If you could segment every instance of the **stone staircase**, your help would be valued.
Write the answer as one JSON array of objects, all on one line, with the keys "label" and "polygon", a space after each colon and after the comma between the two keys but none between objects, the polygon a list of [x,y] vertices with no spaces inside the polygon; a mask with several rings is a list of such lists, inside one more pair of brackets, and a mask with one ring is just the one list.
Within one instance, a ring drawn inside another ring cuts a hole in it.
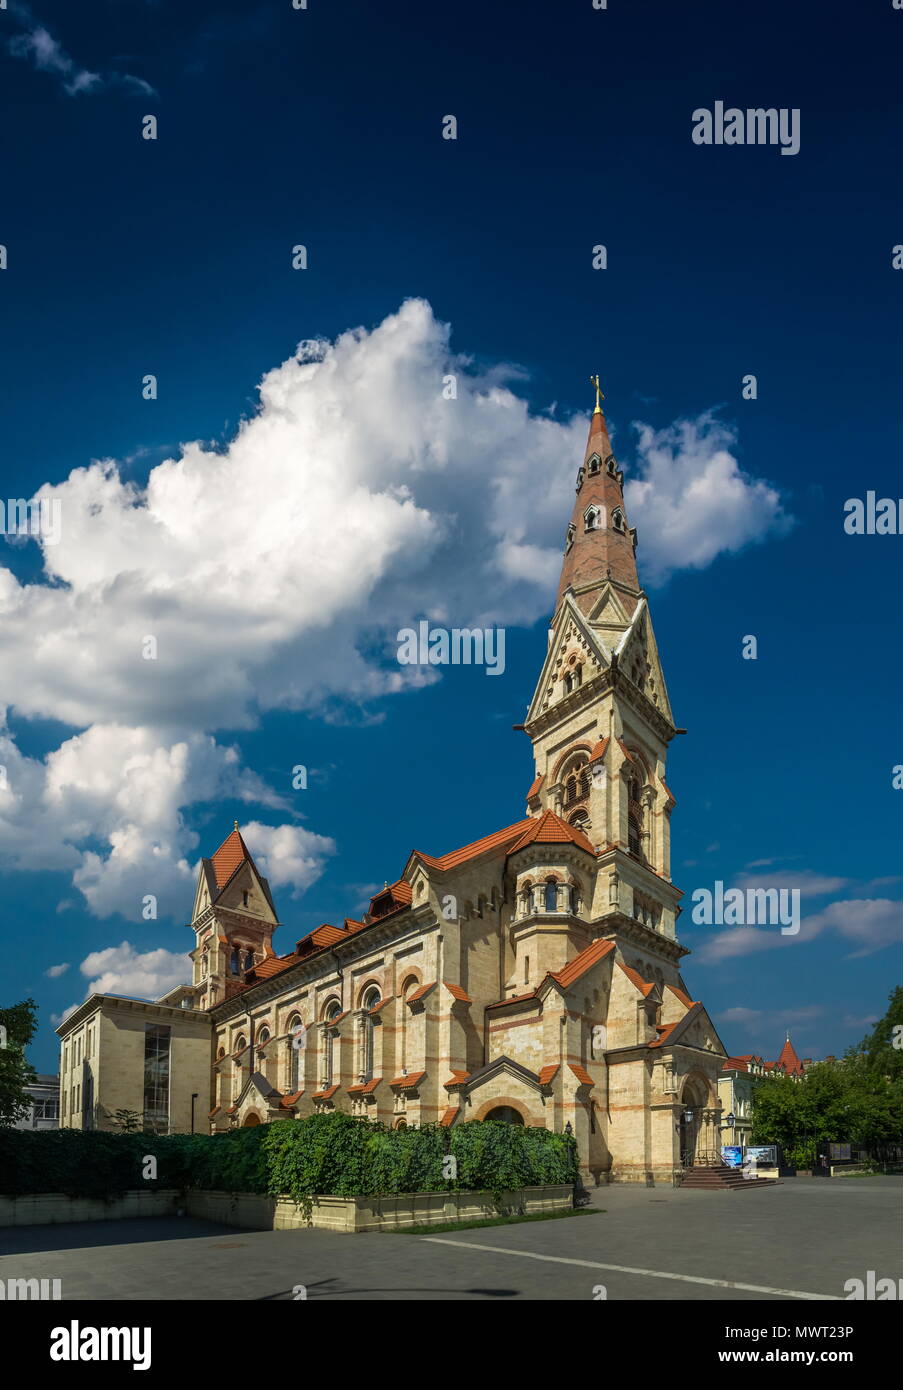
[{"label": "stone staircase", "polygon": [[694,1166],[685,1172],[679,1182],[681,1188],[706,1190],[733,1191],[744,1189],[762,1188],[767,1185],[776,1185],[776,1180],[763,1178],[749,1179],[744,1177],[740,1171],[724,1164],[708,1166]]}]

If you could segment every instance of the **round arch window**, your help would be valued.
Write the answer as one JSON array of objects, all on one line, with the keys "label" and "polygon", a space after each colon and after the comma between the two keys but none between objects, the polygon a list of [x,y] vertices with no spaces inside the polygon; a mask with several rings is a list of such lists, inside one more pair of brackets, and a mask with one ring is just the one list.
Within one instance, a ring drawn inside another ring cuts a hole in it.
[{"label": "round arch window", "polygon": [[523,1117],[517,1110],[510,1106],[498,1106],[493,1109],[484,1117],[486,1121],[500,1122],[523,1126],[525,1124]]}]

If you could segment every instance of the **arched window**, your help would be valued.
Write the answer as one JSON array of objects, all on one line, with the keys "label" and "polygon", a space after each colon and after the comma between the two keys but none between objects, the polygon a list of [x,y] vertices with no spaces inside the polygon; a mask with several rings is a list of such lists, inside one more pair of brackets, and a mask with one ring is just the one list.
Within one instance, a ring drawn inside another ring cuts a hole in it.
[{"label": "arched window", "polygon": [[641,801],[641,796],[643,780],[636,770],[631,769],[627,775],[628,807],[628,848],[630,852],[640,857],[642,853],[643,811]]},{"label": "arched window", "polygon": [[290,1092],[295,1093],[301,1089],[303,1069],[302,1063],[305,1040],[305,1032],[303,1022],[299,1014],[294,1014],[289,1021],[287,1042],[289,1053],[288,1075]]},{"label": "arched window", "polygon": [[493,1108],[485,1117],[485,1121],[500,1122],[518,1125],[524,1125],[524,1120],[522,1115],[512,1107],[503,1105]]},{"label": "arched window", "polygon": [[209,950],[207,946],[205,946],[200,961],[200,978],[204,979],[207,977],[209,969]]},{"label": "arched window", "polygon": [[258,1058],[259,1068],[267,1079],[271,1081],[270,1071],[271,1063],[271,1059],[266,1049],[271,1037],[270,1031],[267,1027],[263,1027],[258,1035]]},{"label": "arched window", "polygon": [[590,791],[590,779],[589,768],[585,757],[581,756],[571,767],[565,775],[563,800],[566,807],[587,798]]},{"label": "arched window", "polygon": [[408,998],[419,986],[419,982],[415,976],[410,976],[404,981],[401,992],[400,1026],[401,1036],[401,1064],[403,1069],[407,1067],[410,1044],[410,1038],[411,1024],[410,1011],[407,1005]]},{"label": "arched window", "polygon": [[554,879],[550,878],[546,880],[544,887],[544,904],[546,912],[556,912],[558,909],[558,893],[557,884]]},{"label": "arched window", "polygon": [[580,686],[582,682],[582,668],[580,664],[576,664],[573,674],[574,689]]},{"label": "arched window", "polygon": [[588,508],[584,515],[585,527],[585,531],[592,531],[599,528],[600,520],[600,511],[598,507],[593,506]]},{"label": "arched window", "polygon": [[245,1050],[247,1047],[247,1038],[241,1033],[236,1041],[235,1050],[235,1072],[240,1084],[240,1073],[247,1061],[247,1056]]},{"label": "arched window", "polygon": [[612,513],[612,525],[615,530],[621,532],[624,530],[624,523],[623,514],[619,508],[616,508]]},{"label": "arched window", "polygon": [[334,1076],[334,1049],[335,1039],[331,1026],[333,1022],[341,1012],[341,1007],[337,1000],[332,1000],[328,1005],[325,1012],[325,1021],[326,1025],[323,1031],[323,1071],[322,1084],[324,1089],[332,1085]]},{"label": "arched window", "polygon": [[523,886],[522,893],[522,911],[523,915],[528,915],[532,912],[533,889],[531,882],[527,881]]},{"label": "arched window", "polygon": [[253,969],[255,962],[254,952],[250,949],[246,949],[245,954],[245,960],[244,967],[245,971]]},{"label": "arched window", "polygon": [[566,695],[571,692],[573,688],[573,675],[569,672],[564,675],[563,681],[564,691]]},{"label": "arched window", "polygon": [[233,946],[231,954],[230,963],[231,973],[237,976],[240,972],[240,952],[238,946]]},{"label": "arched window", "polygon": [[362,1023],[361,1072],[362,1082],[373,1080],[374,1064],[374,1037],[375,1031],[374,1020],[371,1012],[381,1001],[381,995],[377,986],[371,986],[365,993],[362,1002],[364,1012]]}]

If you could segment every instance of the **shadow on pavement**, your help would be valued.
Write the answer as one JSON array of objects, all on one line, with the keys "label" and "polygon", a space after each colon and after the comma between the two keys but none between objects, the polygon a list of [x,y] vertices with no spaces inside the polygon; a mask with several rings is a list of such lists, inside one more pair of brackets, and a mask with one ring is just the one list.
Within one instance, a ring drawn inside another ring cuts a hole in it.
[{"label": "shadow on pavement", "polygon": [[104,1221],[80,1222],[0,1228],[0,1256],[51,1251],[210,1237],[226,1234],[236,1236],[244,1233],[241,1228],[193,1218],[164,1218],[143,1217]]}]

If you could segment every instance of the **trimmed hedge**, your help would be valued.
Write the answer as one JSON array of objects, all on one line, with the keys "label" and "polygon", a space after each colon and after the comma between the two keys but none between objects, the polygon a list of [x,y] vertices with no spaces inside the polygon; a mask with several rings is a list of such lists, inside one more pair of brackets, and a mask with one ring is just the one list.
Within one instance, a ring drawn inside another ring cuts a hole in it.
[{"label": "trimmed hedge", "polygon": [[[57,1191],[73,1197],[112,1197],[128,1190],[195,1189],[291,1195],[307,1209],[316,1195],[368,1196],[449,1190],[482,1190],[497,1194],[520,1187],[574,1182],[577,1170],[575,1140],[569,1135],[489,1121],[472,1121],[446,1129],[436,1125],[391,1129],[378,1122],[334,1113],[238,1130],[220,1135],[149,1135],[70,1130],[32,1132],[0,1129],[0,1194],[10,1197]],[[157,1157],[157,1178],[151,1181],[143,1176],[147,1155]]]}]

